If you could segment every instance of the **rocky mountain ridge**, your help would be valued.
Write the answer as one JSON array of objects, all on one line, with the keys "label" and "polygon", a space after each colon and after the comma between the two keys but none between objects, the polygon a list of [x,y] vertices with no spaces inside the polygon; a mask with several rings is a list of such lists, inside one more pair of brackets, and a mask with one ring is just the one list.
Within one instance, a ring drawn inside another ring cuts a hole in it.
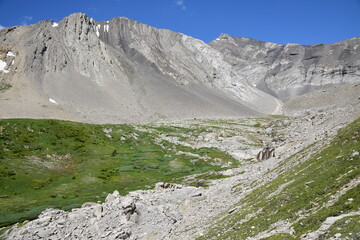
[{"label": "rocky mountain ridge", "polygon": [[251,82],[259,88],[281,99],[291,98],[298,95],[305,94],[313,90],[332,85],[347,83],[354,83],[359,81],[360,71],[360,38],[354,38],[339,42],[330,44],[305,45],[293,44],[288,44],[284,45],[254,40],[253,39],[233,37],[223,33],[219,38],[208,44],[223,53],[226,60],[240,72]]},{"label": "rocky mountain ridge", "polygon": [[82,13],[75,13],[58,22],[44,21],[28,26],[16,26],[0,30],[0,55],[3,69],[0,73],[0,81],[2,86],[0,115],[4,118],[21,117],[44,118],[55,118],[98,123],[107,122],[111,123],[136,121],[145,122],[167,119],[203,117],[209,118],[281,113],[284,99],[306,93],[319,88],[346,83],[358,82],[359,70],[359,39],[355,38],[338,43],[324,45],[304,46],[293,44],[281,45],[243,38],[237,38],[224,34],[218,39],[208,44],[183,34],[164,29],[159,29],[122,17],[117,17],[108,21],[98,22]]},{"label": "rocky mountain ridge", "polygon": [[[166,30],[157,29],[126,18],[115,18],[107,22],[97,22],[83,14],[73,14],[56,24],[50,21],[43,21],[34,25],[8,28],[1,30],[2,54],[12,51],[16,53],[16,60],[9,73],[1,73],[2,82],[7,82],[14,86],[4,93],[4,98],[14,98],[12,90],[18,87],[23,93],[10,102],[5,102],[7,108],[13,105],[22,108],[16,101],[32,101],[33,115],[48,112],[49,116],[61,109],[63,115],[72,118],[98,122],[108,121],[115,122],[133,119],[147,120],[171,117],[193,117],[219,115],[229,116],[244,115],[257,115],[256,110],[265,113],[273,113],[279,104],[275,98],[251,86],[224,61],[220,53],[201,41],[185,35]],[[21,114],[3,112],[4,117],[22,117]],[[51,97],[57,104],[47,104]],[[31,99],[25,98],[29,94],[33,95]],[[266,102],[266,107],[259,103]],[[38,118],[47,116],[31,116]]]}]

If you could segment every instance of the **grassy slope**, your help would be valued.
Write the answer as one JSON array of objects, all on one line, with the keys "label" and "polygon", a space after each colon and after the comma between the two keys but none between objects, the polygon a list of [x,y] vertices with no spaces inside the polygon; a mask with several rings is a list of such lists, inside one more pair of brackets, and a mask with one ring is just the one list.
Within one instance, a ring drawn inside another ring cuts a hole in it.
[{"label": "grassy slope", "polygon": [[[360,118],[340,131],[330,145],[312,156],[309,160],[304,163],[294,167],[274,180],[254,191],[238,203],[239,210],[216,221],[209,233],[200,239],[244,239],[255,236],[262,232],[272,230],[275,223],[280,221],[289,222],[294,230],[293,235],[282,233],[275,234],[266,239],[298,239],[302,235],[317,230],[327,217],[336,216],[358,210],[360,206],[360,189],[359,185],[339,195],[338,199],[334,201],[332,197],[338,193],[352,181],[360,177],[360,159],[356,152],[360,152]],[[336,224],[343,227],[332,226],[323,238],[327,239],[337,233],[342,233],[342,236],[348,236],[352,239],[360,236],[359,217],[355,216],[340,220]],[[276,193],[280,186],[284,188]],[[355,228],[346,226],[358,226]]]},{"label": "grassy slope", "polygon": [[[45,208],[52,207],[67,209],[79,206],[84,202],[102,200],[108,193],[117,189],[123,194],[129,191],[148,187],[159,181],[171,181],[182,176],[214,170],[218,170],[222,167],[211,164],[219,159],[225,163],[231,162],[230,168],[236,166],[236,161],[228,155],[214,148],[206,148],[194,149],[164,141],[159,144],[155,143],[159,134],[165,134],[173,129],[167,128],[160,129],[155,133],[140,131],[130,125],[94,125],[55,120],[11,119],[13,120],[0,120],[0,227],[22,220],[34,218]],[[179,151],[195,153],[206,157],[207,161],[196,157],[183,154],[175,154]],[[190,129],[180,128],[175,131],[189,133]]]}]

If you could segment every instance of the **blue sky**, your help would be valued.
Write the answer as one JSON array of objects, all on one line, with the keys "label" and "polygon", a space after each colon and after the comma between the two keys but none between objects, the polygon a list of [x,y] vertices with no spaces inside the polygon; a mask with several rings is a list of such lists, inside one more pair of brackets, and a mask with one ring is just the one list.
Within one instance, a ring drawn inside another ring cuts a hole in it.
[{"label": "blue sky", "polygon": [[108,20],[116,16],[124,16],[158,28],[165,28],[192,36],[208,42],[218,37],[222,32],[233,36],[254,38],[260,40],[281,43],[293,43],[306,44],[329,43],[360,36],[360,0],[56,0],[0,0],[0,26],[7,26],[32,24],[41,20],[50,19],[57,21],[74,12],[82,12],[98,21]]}]

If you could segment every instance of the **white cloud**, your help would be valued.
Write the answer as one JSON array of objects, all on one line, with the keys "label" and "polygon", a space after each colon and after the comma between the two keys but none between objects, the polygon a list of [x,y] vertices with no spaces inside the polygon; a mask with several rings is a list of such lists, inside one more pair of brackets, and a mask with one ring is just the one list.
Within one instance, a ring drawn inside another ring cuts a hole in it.
[{"label": "white cloud", "polygon": [[184,0],[177,0],[176,3],[176,5],[180,7],[182,10],[186,10],[186,8]]},{"label": "white cloud", "polygon": [[0,29],[5,28],[5,27],[0,24]]},{"label": "white cloud", "polygon": [[20,18],[21,22],[21,25],[28,25],[28,22],[32,20],[34,18],[31,16],[24,16]]}]

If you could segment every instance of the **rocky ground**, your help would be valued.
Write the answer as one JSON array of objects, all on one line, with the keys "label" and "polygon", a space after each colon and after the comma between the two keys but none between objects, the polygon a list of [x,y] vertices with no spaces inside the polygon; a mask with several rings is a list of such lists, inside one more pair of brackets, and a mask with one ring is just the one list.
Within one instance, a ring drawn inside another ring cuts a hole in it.
[{"label": "rocky ground", "polygon": [[[46,210],[36,220],[16,225],[5,233],[5,239],[192,239],[202,236],[214,222],[218,218],[236,211],[238,207],[236,203],[240,202],[248,194],[292,167],[306,161],[310,155],[329,142],[337,131],[355,118],[359,117],[360,101],[350,98],[351,104],[344,98],[340,107],[332,107],[326,106],[310,110],[292,112],[292,116],[285,117],[281,116],[269,119],[252,118],[231,120],[196,120],[177,122],[168,122],[158,123],[154,126],[163,126],[192,127],[200,125],[213,129],[209,132],[196,135],[191,134],[180,136],[165,135],[161,137],[175,143],[195,147],[217,147],[227,152],[241,162],[241,167],[220,172],[227,178],[207,180],[205,187],[194,187],[189,185],[197,181],[195,176],[187,177],[182,184],[158,183],[153,190],[141,190],[130,193],[126,196],[120,196],[117,191],[107,196],[105,203],[85,203],[82,208],[74,209],[70,212],[53,209]],[[289,224],[284,223],[272,230],[260,233],[252,239],[260,239],[280,232],[289,234],[293,231]],[[256,154],[266,146],[275,148],[275,157],[262,161],[256,161]],[[323,231],[331,226],[338,219],[328,219],[319,230],[303,237],[307,239],[314,239]],[[358,178],[353,184],[357,186],[360,182]],[[359,215],[359,212],[353,212],[349,216]]]}]

